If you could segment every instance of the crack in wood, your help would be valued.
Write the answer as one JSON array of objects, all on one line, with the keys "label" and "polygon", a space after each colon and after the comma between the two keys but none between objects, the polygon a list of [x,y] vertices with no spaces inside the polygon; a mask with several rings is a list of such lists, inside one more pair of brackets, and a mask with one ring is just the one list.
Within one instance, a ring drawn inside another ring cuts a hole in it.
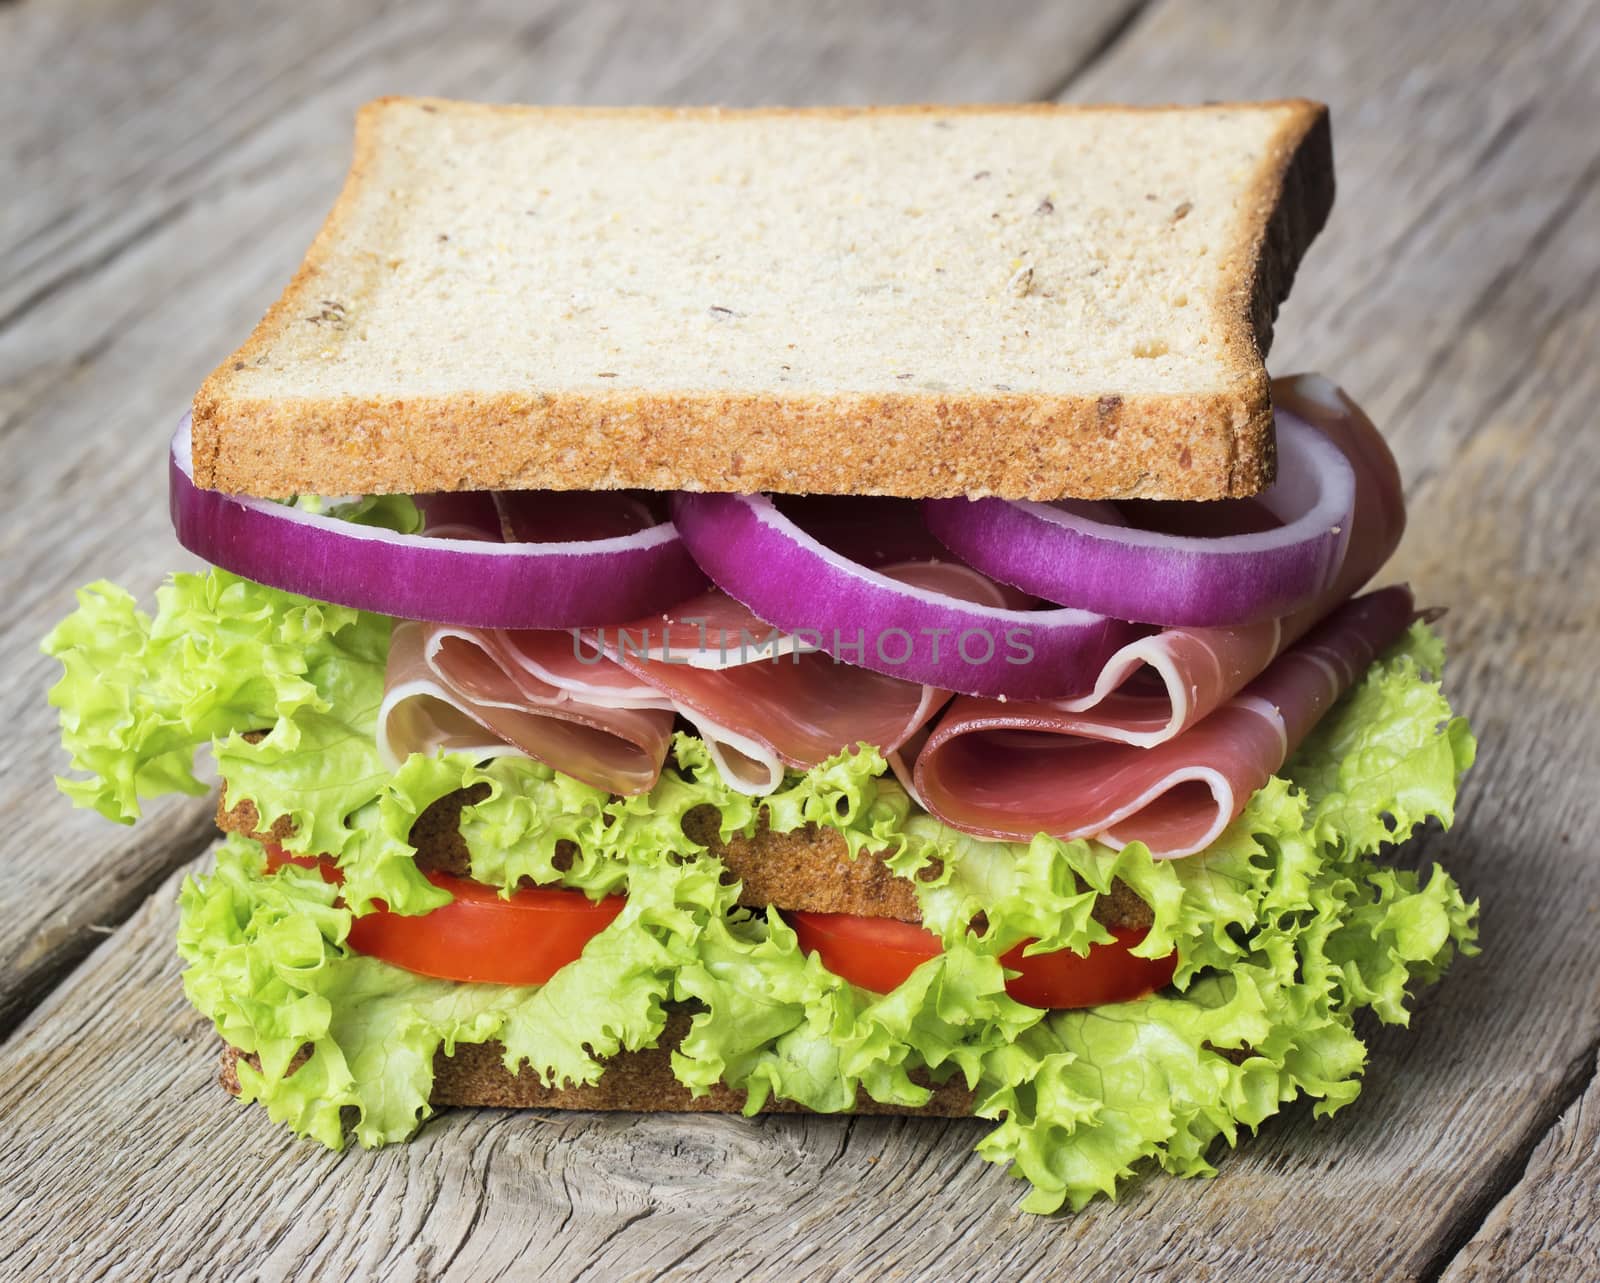
[{"label": "crack in wood", "polygon": [[1418,1273],[1419,1283],[1436,1283],[1483,1227],[1492,1210],[1523,1179],[1533,1153],[1552,1131],[1569,1108],[1581,1099],[1597,1078],[1597,1059],[1600,1055],[1600,1039],[1595,1039],[1563,1072],[1558,1090],[1542,1103],[1533,1123],[1519,1140],[1517,1147],[1496,1166],[1482,1185],[1481,1191]]},{"label": "crack in wood", "polygon": [[[106,942],[106,936],[85,926],[65,932],[35,958],[22,965],[16,958],[7,960],[10,984],[0,989],[0,1047],[5,1046],[23,1020],[96,949]],[[88,921],[97,926],[119,926],[128,920],[176,869],[194,860],[216,840],[217,832],[212,818],[214,801],[202,812],[198,812],[169,845],[163,846],[131,881],[117,888],[116,896],[96,898]],[[64,799],[50,798],[50,803],[66,805]]]},{"label": "crack in wood", "polygon": [[27,293],[7,311],[0,314],[0,336],[38,306],[76,283],[92,277],[113,264],[129,250],[181,217],[189,207],[189,201],[185,199],[165,207],[140,222],[128,232],[102,248],[93,255],[72,265],[57,275],[48,279]]},{"label": "crack in wood", "polygon": [[1138,21],[1151,6],[1155,0],[1136,0],[1107,25],[1097,40],[1083,51],[1059,77],[1035,96],[1040,101],[1056,101],[1066,94],[1073,84],[1107,58],[1130,34]]},{"label": "crack in wood", "polygon": [[[432,1277],[444,1277],[464,1249],[472,1240],[477,1227],[481,1224],[488,1202],[486,1183],[477,1190],[469,1220],[459,1235],[457,1243],[436,1272],[429,1270]],[[503,1136],[497,1134],[491,1141],[484,1155],[483,1162],[485,1177],[496,1154],[503,1145]]]}]

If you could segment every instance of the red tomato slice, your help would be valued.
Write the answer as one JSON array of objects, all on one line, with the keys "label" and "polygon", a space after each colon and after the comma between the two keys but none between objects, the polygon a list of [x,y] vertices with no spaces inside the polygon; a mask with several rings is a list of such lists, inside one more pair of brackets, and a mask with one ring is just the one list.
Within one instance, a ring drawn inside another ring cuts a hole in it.
[{"label": "red tomato slice", "polygon": [[919,964],[943,951],[939,938],[919,925],[894,919],[844,914],[796,911],[784,914],[805,953],[817,953],[828,970],[855,985],[881,993],[897,987]]},{"label": "red tomato slice", "polygon": [[[610,896],[595,904],[578,891],[543,888],[520,889],[504,900],[491,887],[466,879],[430,871],[425,877],[454,896],[453,902],[421,916],[396,915],[381,906],[353,921],[347,941],[351,949],[422,975],[448,980],[516,985],[542,984],[580,955],[587,942],[615,918],[625,903],[624,897]],[[288,863],[319,869],[326,882],[341,883],[342,875],[330,859],[290,855],[270,842],[266,845],[269,873]]]},{"label": "red tomato slice", "polygon": [[[1025,941],[1002,956],[1003,966],[1020,974],[1006,981],[1007,994],[1021,1003],[1043,1009],[1079,1008],[1130,1001],[1156,991],[1171,983],[1177,964],[1176,954],[1153,960],[1133,956],[1130,951],[1146,934],[1141,928],[1114,928],[1112,943],[1094,945],[1084,957],[1065,950],[1024,958]],[[817,953],[830,971],[853,984],[877,992],[887,992],[906,979],[918,965],[942,951],[939,938],[921,926],[896,920],[841,914],[794,912],[785,915],[804,950]]]}]

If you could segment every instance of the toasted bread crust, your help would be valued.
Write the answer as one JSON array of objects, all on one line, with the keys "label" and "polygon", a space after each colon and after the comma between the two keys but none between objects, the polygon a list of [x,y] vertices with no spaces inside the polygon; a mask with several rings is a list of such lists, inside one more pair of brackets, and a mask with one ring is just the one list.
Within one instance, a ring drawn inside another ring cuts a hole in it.
[{"label": "toasted bread crust", "polygon": [[[436,1052],[430,1103],[436,1107],[452,1106],[635,1112],[743,1113],[747,1094],[718,1083],[697,1098],[671,1074],[671,1055],[689,1028],[690,1015],[680,1008],[671,1010],[657,1047],[623,1052],[605,1061],[604,1075],[594,1084],[552,1088],[527,1069],[512,1075],[503,1065],[504,1048],[497,1040],[481,1044],[458,1043],[453,1055]],[[970,1117],[974,1098],[959,1075],[940,1085],[913,1071],[912,1078],[931,1088],[931,1099],[920,1108],[879,1103],[861,1090],[853,1114]],[[225,1044],[218,1081],[232,1095],[240,1094],[237,1065],[242,1053]],[[769,1098],[758,1112],[795,1114],[815,1112],[786,1099]]]},{"label": "toasted bread crust", "polygon": [[[1207,393],[1062,395],[966,390],[936,393],[801,393],[660,390],[476,392],[391,397],[252,397],[236,391],[237,375],[269,352],[277,336],[323,293],[321,279],[359,194],[370,181],[381,113],[396,100],[381,100],[364,108],[358,120],[354,162],[343,192],[291,284],[244,345],[217,368],[195,396],[193,422],[195,476],[203,487],[253,494],[418,492],[463,489],[679,489],[887,495],[1202,499],[1253,495],[1271,481],[1275,465],[1268,380],[1262,363],[1276,313],[1303,253],[1325,221],[1333,198],[1331,139],[1325,107],[1304,100],[1251,106],[1287,108],[1267,162],[1240,197],[1241,224],[1229,247],[1217,342],[1228,377],[1224,388]],[[1103,109],[1037,103],[1027,106],[840,108],[814,111],[824,115],[1084,112]],[[716,117],[738,113],[652,109],[633,113],[643,118]],[[575,109],[439,106],[454,111],[563,113]]]},{"label": "toasted bread crust", "polygon": [[[763,822],[752,837],[735,836],[724,843],[716,832],[716,812],[710,807],[692,810],[685,820],[685,832],[708,849],[742,883],[738,901],[742,906],[892,918],[916,923],[922,919],[911,882],[891,872],[880,856],[866,852],[852,860],[844,839],[834,830],[811,825],[790,833],[773,833]],[[469,873],[469,854],[459,829],[460,809],[475,798],[469,789],[446,796],[424,810],[409,834],[422,868],[463,876]],[[1097,898],[1093,917],[1107,927],[1148,927],[1152,920],[1150,907],[1120,880],[1113,880],[1110,894]],[[220,798],[216,817],[219,828],[261,840],[284,841],[293,831],[285,816],[262,832],[256,806],[246,799],[229,808]]]}]

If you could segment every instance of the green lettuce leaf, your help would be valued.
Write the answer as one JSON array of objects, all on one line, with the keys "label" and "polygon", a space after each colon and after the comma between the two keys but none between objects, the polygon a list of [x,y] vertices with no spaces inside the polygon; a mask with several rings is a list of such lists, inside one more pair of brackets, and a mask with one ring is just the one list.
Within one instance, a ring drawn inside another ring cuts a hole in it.
[{"label": "green lettuce leaf", "polygon": [[383,528],[406,534],[420,533],[424,525],[423,516],[410,495],[366,495],[353,499],[337,499],[315,495],[300,495],[290,501],[290,505],[302,511],[335,518],[357,524]]},{"label": "green lettuce leaf", "polygon": [[1362,853],[1374,852],[1384,843],[1401,841],[1423,820],[1433,815],[1447,828],[1454,819],[1454,784],[1474,760],[1476,745],[1465,718],[1454,717],[1437,680],[1429,680],[1442,668],[1442,649],[1431,629],[1421,622],[1414,624],[1407,637],[1349,693],[1336,712],[1321,721],[1290,763],[1286,775],[1312,799],[1315,809],[1309,826],[1318,842]]},{"label": "green lettuce leaf", "polygon": [[[141,814],[140,799],[176,792],[200,795],[208,789],[193,773],[195,750],[243,732],[272,730],[270,755],[292,755],[300,746],[302,729],[312,734],[305,751],[314,754],[339,742],[339,729],[368,730],[381,692],[390,627],[389,619],[294,596],[216,569],[200,574],[176,574],[158,591],[155,617],[140,612],[129,593],[103,580],[78,592],[78,608],[46,636],[41,649],[61,661],[65,674],[49,693],[74,770],[89,777],[57,781],[73,802],[129,824]],[[336,504],[306,495],[299,505],[344,519],[410,533],[421,528],[421,515],[407,496],[379,496]]]},{"label": "green lettuce leaf", "polygon": [[274,750],[287,753],[298,747],[303,726],[349,717],[345,700],[362,709],[380,697],[389,628],[387,619],[267,590],[219,570],[202,575],[179,574],[160,590],[154,619],[137,610],[132,597],[112,584],[96,583],[78,593],[79,608],[47,636],[42,647],[62,662],[65,672],[48,697],[60,711],[63,740],[75,768],[91,778],[61,781],[61,787],[78,805],[91,806],[110,819],[131,823],[140,813],[139,799],[173,791],[198,794],[207,790],[193,773],[194,750],[222,736],[273,727],[279,736]]}]

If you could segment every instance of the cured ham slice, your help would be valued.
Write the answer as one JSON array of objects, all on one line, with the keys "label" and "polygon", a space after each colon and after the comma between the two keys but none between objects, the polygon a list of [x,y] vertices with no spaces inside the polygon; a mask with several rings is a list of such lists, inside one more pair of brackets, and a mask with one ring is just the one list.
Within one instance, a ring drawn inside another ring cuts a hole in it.
[{"label": "cured ham slice", "polygon": [[[472,631],[401,621],[393,629],[378,731],[379,754],[392,769],[413,752],[459,751],[485,758],[516,752],[532,757],[576,778],[618,795],[645,792],[656,782],[670,742],[674,717],[672,706],[608,664],[596,664],[593,684],[580,688],[570,673],[562,674],[564,684],[546,680],[517,650],[515,638],[527,643],[530,635]],[[573,649],[569,633],[534,634],[560,640]],[[554,648],[540,645],[546,661]]]},{"label": "cured ham slice", "polygon": [[482,760],[521,752],[468,711],[461,700],[438,680],[424,659],[421,623],[397,620],[392,631],[386,673],[385,694],[379,710],[376,741],[380,758],[391,771],[413,753],[461,752]]},{"label": "cured ham slice", "polygon": [[[487,757],[516,751],[616,794],[647,792],[659,775],[677,715],[694,725],[729,784],[752,795],[776,790],[789,767],[808,768],[863,740],[891,753],[920,731],[949,699],[948,693],[833,661],[800,638],[777,633],[723,593],[710,591],[665,614],[618,629],[511,632],[400,622],[394,631],[379,729],[379,750],[392,767],[412,752],[463,751]],[[1014,593],[963,567],[928,563],[890,569],[906,581],[979,600],[1011,600]],[[455,515],[462,533],[473,527]]]},{"label": "cured ham slice", "polygon": [[503,539],[543,543],[586,541],[634,534],[662,521],[665,507],[658,497],[627,491],[571,492],[541,491],[464,491],[423,494],[414,497],[429,535],[499,541]]},{"label": "cured ham slice", "polygon": [[633,534],[644,530],[664,519],[665,505],[661,497],[629,491],[568,492],[550,491],[505,491],[491,496],[503,530],[509,539],[544,543],[595,540]]},{"label": "cured ham slice", "polygon": [[777,509],[823,545],[857,563],[874,569],[909,563],[948,563],[950,554],[930,532],[923,519],[921,500],[876,496],[773,496]]},{"label": "cured ham slice", "polygon": [[1142,840],[1157,857],[1174,858],[1205,849],[1236,818],[1253,792],[1264,785],[1337,698],[1384,649],[1401,635],[1414,614],[1409,589],[1384,589],[1342,605],[1255,680],[1183,734],[1151,748],[970,721],[951,734],[948,721],[937,728],[917,762],[916,781],[922,802],[938,818],[969,833],[1025,841],[1041,830],[1066,839],[1094,837],[1116,848]]},{"label": "cured ham slice", "polygon": [[[776,790],[788,767],[807,768],[861,741],[891,753],[926,729],[949,693],[834,661],[804,637],[778,633],[726,594],[713,589],[664,614],[611,630],[513,632],[408,624],[397,627],[379,739],[387,761],[444,748],[484,753],[521,752],[617,793],[637,793],[655,784],[675,716],[693,724],[728,783],[752,795]],[[794,499],[823,537],[857,552],[907,583],[993,605],[1020,608],[1030,599],[968,568],[946,562],[911,501]],[[431,533],[469,539],[597,538],[633,532],[658,519],[645,495],[483,494],[425,495],[418,500]]]},{"label": "cured ham slice", "polygon": [[1172,629],[1138,640],[1112,656],[1093,692],[1081,700],[1059,702],[1060,731],[1148,746],[1170,739],[1205,717],[1266,668],[1273,658],[1372,578],[1397,548],[1406,522],[1399,470],[1380,434],[1368,418],[1341,390],[1320,375],[1304,375],[1273,382],[1275,406],[1308,422],[1336,443],[1357,474],[1355,513],[1345,559],[1333,584],[1317,600],[1289,617],[1240,628]]},{"label": "cured ham slice", "polygon": [[[784,767],[808,768],[859,742],[871,743],[891,755],[924,727],[949,698],[949,693],[835,661],[801,636],[780,634],[725,594],[713,590],[687,602],[666,616],[588,635],[617,666],[668,697],[676,709],[698,729],[731,785],[749,793],[770,792],[781,784]],[[887,568],[885,572],[909,583],[978,600],[1005,600],[1009,594],[975,571],[947,564],[921,563]]]},{"label": "cured ham slice", "polygon": [[[585,632],[585,643],[619,678],[636,684],[693,725],[721,774],[735,789],[753,795],[770,792],[781,786],[787,760],[768,735],[749,732],[749,721],[767,712],[770,699],[758,696],[757,705],[738,708],[736,717],[727,718],[739,693],[723,674],[739,667],[768,668],[783,661],[798,662],[804,649],[794,639],[777,633],[723,594],[712,590],[664,615],[613,630],[602,629]],[[773,668],[771,685],[781,690],[786,673]]]}]

